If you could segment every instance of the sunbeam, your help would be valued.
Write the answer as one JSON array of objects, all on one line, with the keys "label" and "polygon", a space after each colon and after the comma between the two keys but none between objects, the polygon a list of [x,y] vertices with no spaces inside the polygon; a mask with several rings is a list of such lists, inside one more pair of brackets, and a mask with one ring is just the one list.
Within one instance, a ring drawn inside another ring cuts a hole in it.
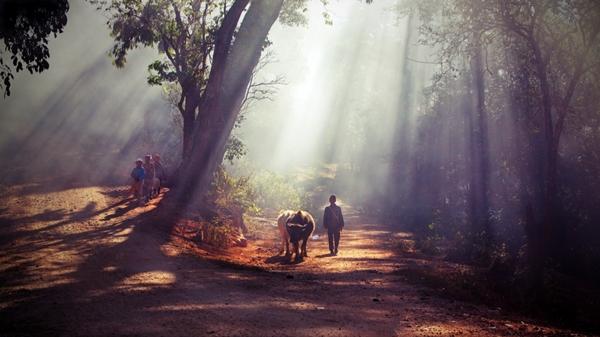
[{"label": "sunbeam", "polygon": [[591,336],[600,332],[600,228],[600,94],[600,1],[584,0],[443,0],[0,0],[0,199],[0,336],[374,336]]}]

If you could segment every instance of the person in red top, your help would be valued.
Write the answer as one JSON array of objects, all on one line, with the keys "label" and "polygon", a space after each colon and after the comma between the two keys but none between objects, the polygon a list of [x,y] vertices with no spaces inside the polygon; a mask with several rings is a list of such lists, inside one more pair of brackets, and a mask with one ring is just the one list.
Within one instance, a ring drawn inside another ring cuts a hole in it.
[{"label": "person in red top", "polygon": [[330,205],[326,207],[324,211],[323,224],[326,229],[327,229],[328,233],[329,250],[332,255],[337,255],[339,246],[341,232],[344,226],[344,221],[341,209],[340,207],[336,205],[336,195],[331,195],[329,199]]}]

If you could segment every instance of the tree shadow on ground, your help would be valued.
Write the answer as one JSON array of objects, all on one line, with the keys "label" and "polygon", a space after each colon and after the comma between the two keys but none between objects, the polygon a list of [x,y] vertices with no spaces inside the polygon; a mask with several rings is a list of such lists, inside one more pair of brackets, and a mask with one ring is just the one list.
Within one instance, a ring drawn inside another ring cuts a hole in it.
[{"label": "tree shadow on ground", "polygon": [[269,257],[264,260],[264,262],[268,264],[289,265],[296,265],[300,264],[304,262],[304,260],[297,260],[290,255],[291,256],[289,256],[278,254]]},{"label": "tree shadow on ground", "polygon": [[322,258],[331,257],[335,256],[335,255],[331,253],[327,253],[325,254],[321,254],[314,257],[318,258]]},{"label": "tree shadow on ground", "polygon": [[[18,218],[0,217],[0,223],[7,234],[2,238],[0,238],[0,243],[10,241],[14,241],[26,236],[67,226],[79,221],[97,216],[117,207],[127,204],[125,208],[118,208],[115,212],[104,217],[103,221],[107,221],[123,215],[137,206],[137,202],[131,198],[118,200],[101,209],[97,209],[97,203],[94,201],[90,201],[81,209],[73,212],[69,212],[64,209],[54,210],[47,210],[38,214]],[[36,229],[28,229],[25,225],[38,222],[51,222],[44,226],[40,226]]]},{"label": "tree shadow on ground", "polygon": [[[111,205],[111,207],[105,210],[105,211],[111,208],[116,208],[112,214],[108,214],[102,219],[105,221],[111,220],[122,216],[126,214],[130,211],[138,207],[139,207],[139,203],[136,199],[132,198],[133,199],[124,200],[115,204]],[[122,206],[120,205],[125,205],[125,207],[119,207],[117,206]]]},{"label": "tree shadow on ground", "polygon": [[553,335],[527,326],[522,332],[520,320],[496,311],[489,312],[461,302],[424,297],[410,285],[397,281],[397,274],[352,269],[331,273],[316,269],[305,271],[296,269],[274,272],[230,268],[172,250],[170,233],[176,217],[176,211],[163,206],[139,213],[113,218],[111,222],[74,233],[44,231],[42,239],[32,242],[31,250],[23,252],[24,246],[10,252],[10,256],[22,256],[26,254],[46,254],[47,250],[74,255],[74,260],[48,264],[42,274],[35,273],[39,260],[22,259],[17,269],[2,273],[2,302],[0,308],[0,324],[3,334],[14,336],[103,336],[107,335],[178,336],[214,335],[219,336],[316,336],[320,335],[367,336],[415,335],[423,332],[433,335],[448,336],[466,331],[480,331],[484,320],[488,335],[515,335],[526,336]]}]

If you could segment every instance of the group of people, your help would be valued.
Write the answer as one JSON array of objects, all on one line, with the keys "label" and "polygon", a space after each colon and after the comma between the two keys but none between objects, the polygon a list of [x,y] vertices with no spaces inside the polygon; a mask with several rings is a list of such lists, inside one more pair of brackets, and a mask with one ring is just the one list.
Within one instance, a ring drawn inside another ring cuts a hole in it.
[{"label": "group of people", "polygon": [[134,198],[137,198],[139,204],[144,204],[159,194],[161,186],[163,186],[166,180],[166,172],[158,154],[150,155],[150,154],[145,155],[143,160],[140,158],[135,161],[135,166],[131,172],[132,183],[130,191]]}]

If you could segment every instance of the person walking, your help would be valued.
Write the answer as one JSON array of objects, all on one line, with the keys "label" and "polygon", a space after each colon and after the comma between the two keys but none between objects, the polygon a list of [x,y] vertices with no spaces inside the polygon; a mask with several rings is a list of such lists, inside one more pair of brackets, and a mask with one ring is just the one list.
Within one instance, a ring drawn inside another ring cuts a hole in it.
[{"label": "person walking", "polygon": [[152,190],[154,182],[155,172],[155,167],[151,155],[147,154],[144,158],[143,168],[145,173],[143,183],[143,187],[144,201],[147,202],[153,197]]},{"label": "person walking", "polygon": [[130,175],[132,179],[132,182],[130,191],[137,200],[140,205],[143,203],[143,184],[145,176],[145,171],[143,167],[143,160],[138,158],[135,162],[135,166],[132,171]]},{"label": "person walking", "polygon": [[160,188],[165,186],[167,178],[166,171],[161,161],[161,158],[159,154],[154,154],[153,159],[153,161],[155,169],[155,174],[156,178],[158,178],[160,184],[159,185],[159,190],[160,192]]},{"label": "person walking", "polygon": [[325,229],[326,227],[328,234],[328,238],[329,248],[331,255],[337,255],[339,246],[341,232],[344,226],[344,221],[341,208],[336,204],[336,196],[332,194],[329,198],[330,205],[325,208],[324,212],[323,223]]}]

